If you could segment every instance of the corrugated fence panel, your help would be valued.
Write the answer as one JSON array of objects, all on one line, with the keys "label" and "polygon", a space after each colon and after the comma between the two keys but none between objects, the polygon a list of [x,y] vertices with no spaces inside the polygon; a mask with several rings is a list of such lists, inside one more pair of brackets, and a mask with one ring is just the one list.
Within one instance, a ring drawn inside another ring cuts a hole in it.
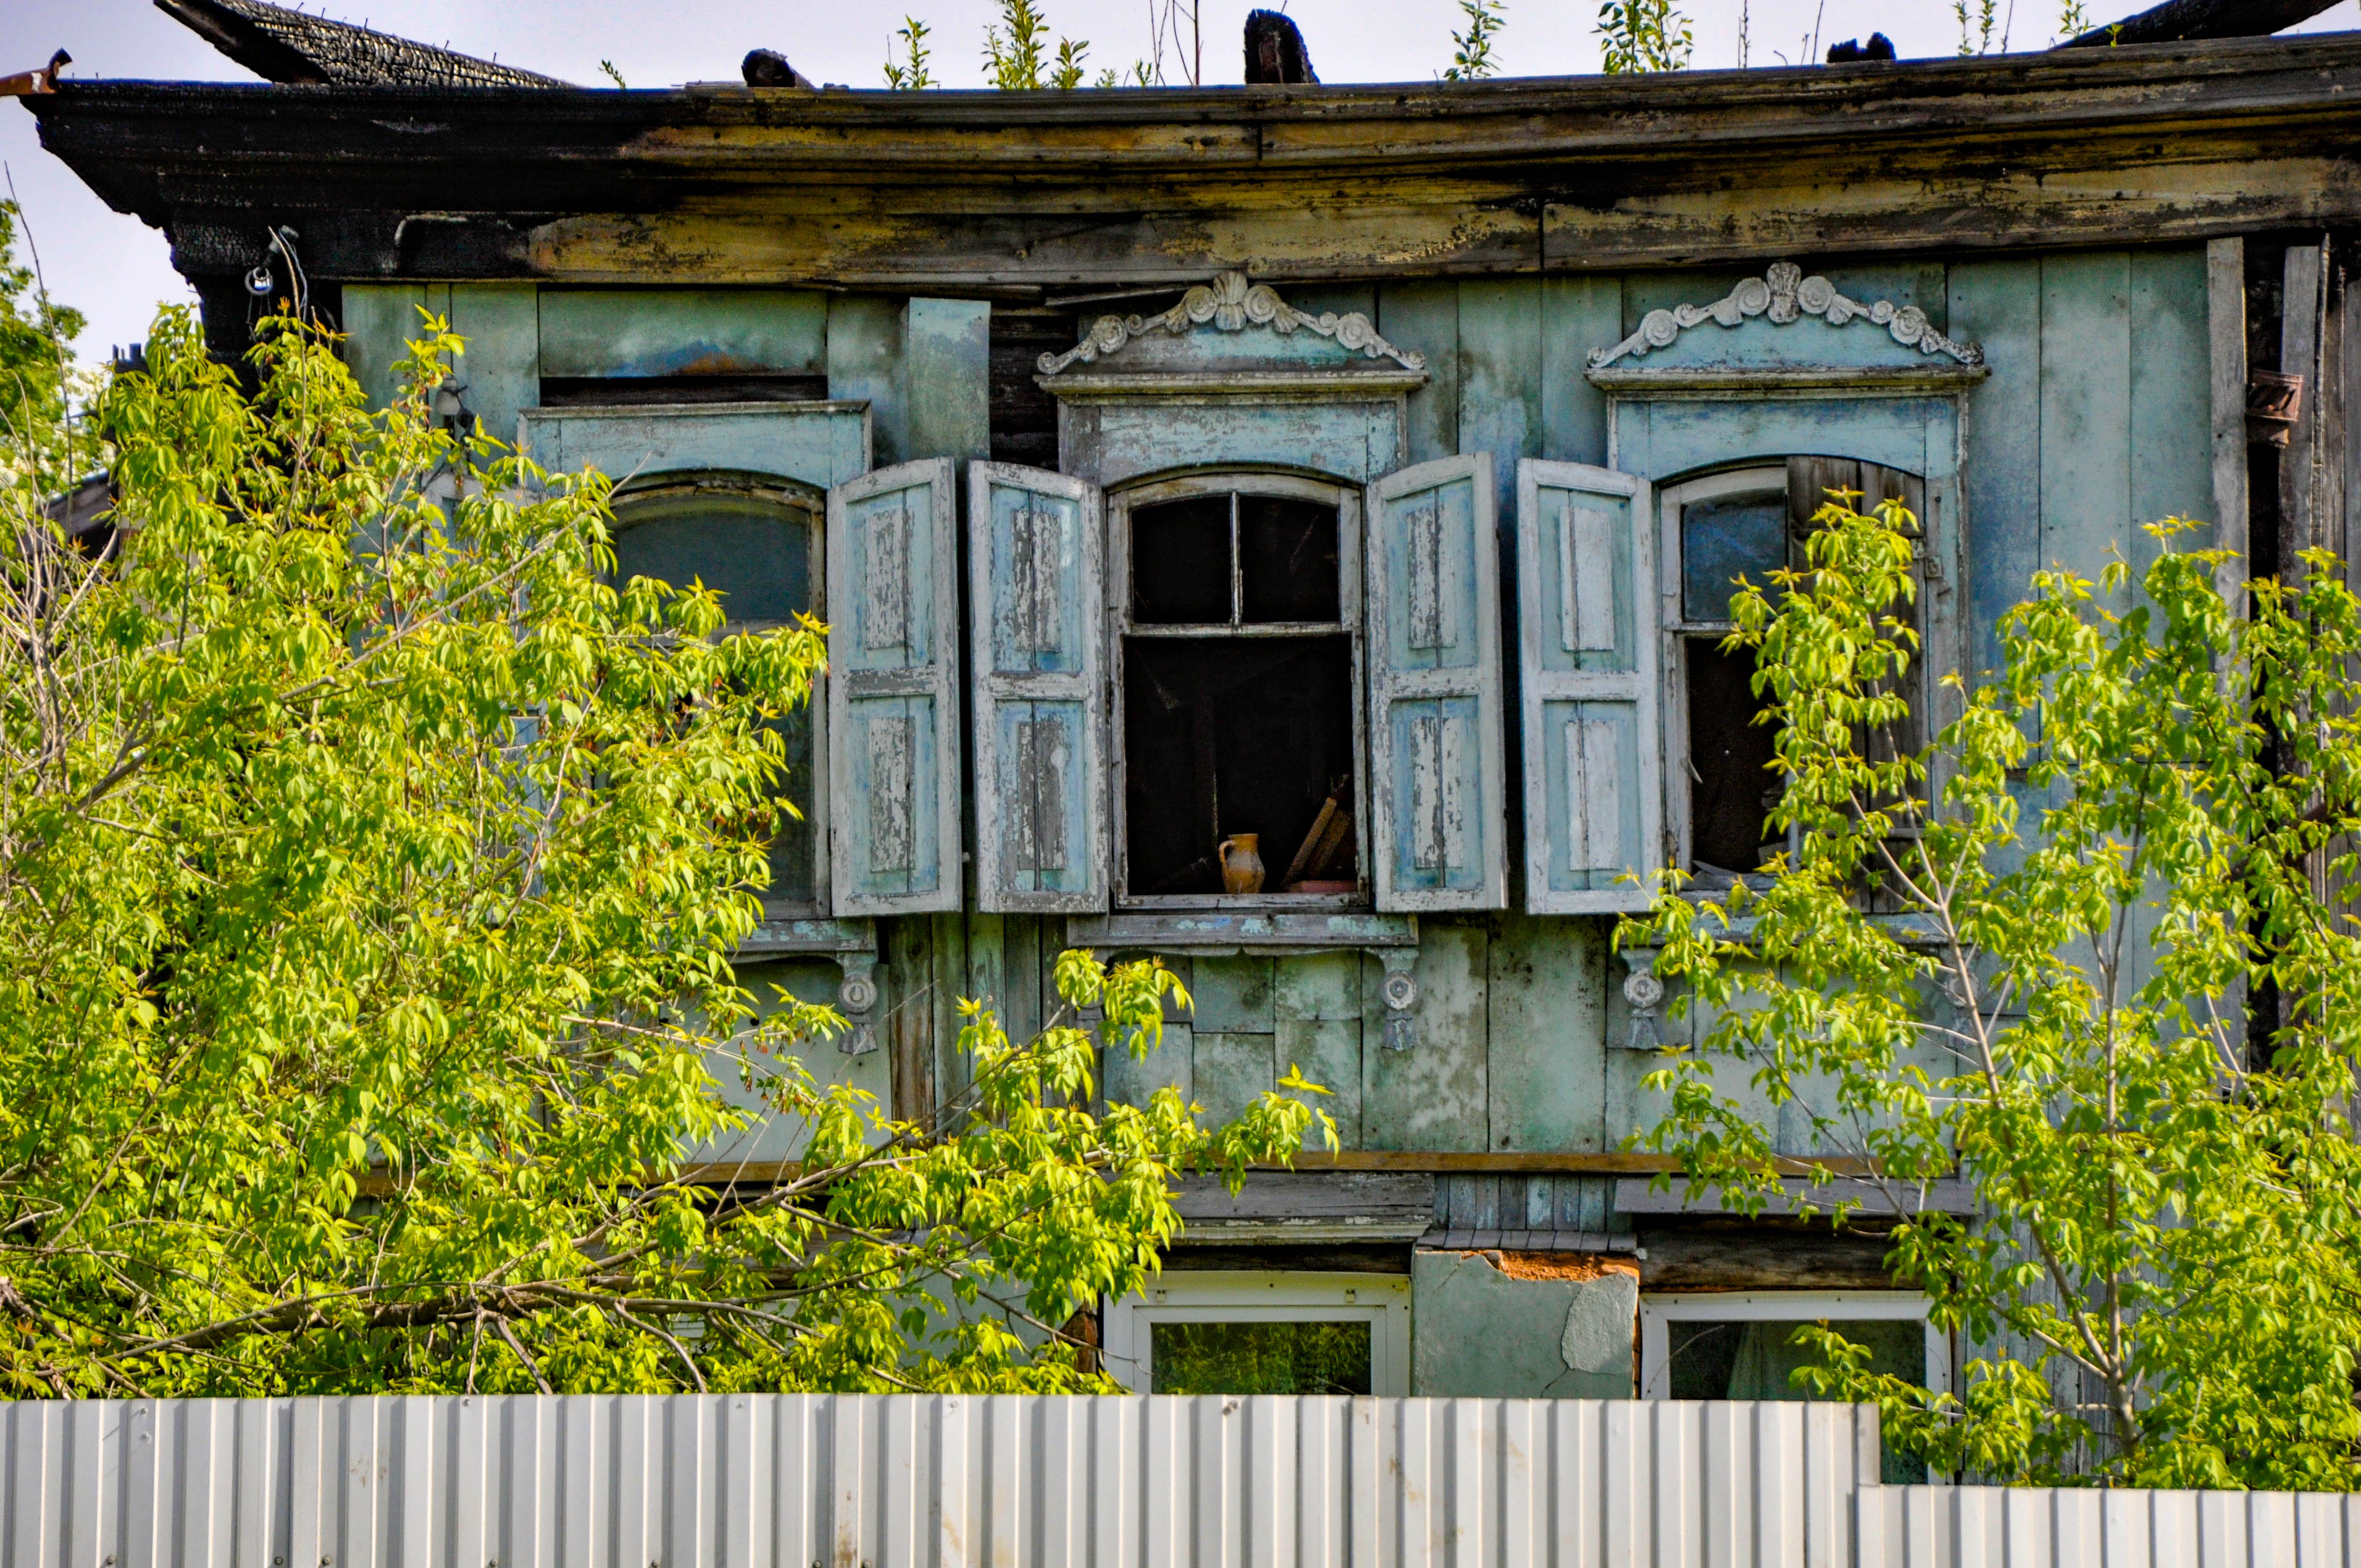
[{"label": "corrugated fence panel", "polygon": [[1874,1411],[1831,1405],[1204,1397],[1106,1398],[730,1395],[716,1397],[425,1398],[0,1403],[0,1568],[2361,1568],[2361,1497],[1880,1486]]},{"label": "corrugated fence panel", "polygon": [[1831,1406],[1224,1397],[1087,1398],[732,1395],[715,1397],[434,1398],[0,1403],[0,1568],[1576,1568],[1847,1564],[1852,1497],[1877,1470],[1873,1412]]},{"label": "corrugated fence panel", "polygon": [[2361,1563],[2361,1495],[1871,1486],[1860,1491],[1861,1568],[2355,1568]]}]

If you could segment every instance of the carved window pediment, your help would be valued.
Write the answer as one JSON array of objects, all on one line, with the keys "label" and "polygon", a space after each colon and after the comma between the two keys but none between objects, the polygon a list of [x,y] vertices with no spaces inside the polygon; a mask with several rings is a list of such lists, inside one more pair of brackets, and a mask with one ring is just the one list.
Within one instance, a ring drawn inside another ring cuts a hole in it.
[{"label": "carved window pediment", "polygon": [[[1589,356],[1588,379],[1611,389],[1653,383],[1744,384],[1843,387],[1848,384],[1966,383],[1985,375],[1982,347],[1945,335],[1921,307],[1882,299],[1865,302],[1844,295],[1830,280],[1783,260],[1770,265],[1763,277],[1745,279],[1719,300],[1651,310],[1621,342],[1595,349]],[[1851,330],[1841,339],[1828,339],[1824,329],[1851,328],[1857,323],[1883,332]],[[1688,335],[1710,323],[1717,332]],[[1816,331],[1798,324],[1815,317]]]},{"label": "carved window pediment", "polygon": [[1074,348],[1039,356],[1038,381],[1057,396],[1159,390],[1311,390],[1327,383],[1359,392],[1408,389],[1427,380],[1425,356],[1389,343],[1363,313],[1299,312],[1270,287],[1233,269],[1191,288],[1170,309],[1151,314],[1104,314],[1094,320]]}]

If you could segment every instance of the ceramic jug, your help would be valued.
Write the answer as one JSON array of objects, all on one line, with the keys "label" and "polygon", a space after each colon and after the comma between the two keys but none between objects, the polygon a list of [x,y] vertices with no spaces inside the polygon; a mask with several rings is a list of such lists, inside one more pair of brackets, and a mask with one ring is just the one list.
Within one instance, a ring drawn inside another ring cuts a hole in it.
[{"label": "ceramic jug", "polygon": [[1241,833],[1224,839],[1216,848],[1224,891],[1231,895],[1246,895],[1259,893],[1264,885],[1266,869],[1258,854],[1258,834]]}]

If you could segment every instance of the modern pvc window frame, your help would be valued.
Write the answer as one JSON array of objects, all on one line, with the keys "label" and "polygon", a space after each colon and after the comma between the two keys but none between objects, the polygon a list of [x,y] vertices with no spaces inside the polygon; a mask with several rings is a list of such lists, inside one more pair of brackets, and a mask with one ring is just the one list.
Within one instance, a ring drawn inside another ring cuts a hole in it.
[{"label": "modern pvc window frame", "polygon": [[[1643,1294],[1640,1302],[1641,1398],[1651,1399],[1670,1398],[1670,1324],[1675,1321],[1795,1322],[1927,1320],[1930,1303],[1924,1293],[1898,1291],[1716,1291]],[[1927,1387],[1938,1394],[1951,1391],[1953,1365],[1949,1334],[1928,1325],[1925,1330]]]},{"label": "modern pvc window frame", "polygon": [[1411,1392],[1411,1280],[1404,1275],[1268,1271],[1170,1271],[1153,1277],[1142,1290],[1105,1304],[1103,1323],[1103,1355],[1105,1371],[1136,1394],[1153,1389],[1153,1328],[1158,1323],[1213,1322],[1366,1321],[1371,1325],[1371,1394],[1400,1398]]},{"label": "modern pvc window frame", "polygon": [[[1108,806],[1113,904],[1118,910],[1365,910],[1372,908],[1369,784],[1364,588],[1364,497],[1362,488],[1340,478],[1242,466],[1131,481],[1105,491]],[[1356,862],[1365,891],[1340,894],[1282,894],[1271,889],[1251,896],[1196,895],[1137,895],[1130,893],[1124,700],[1126,638],[1211,638],[1344,634],[1349,638]],[[1338,531],[1338,620],[1334,622],[1276,622],[1195,626],[1164,624],[1135,625],[1132,619],[1132,532],[1134,510],[1205,495],[1270,496],[1335,507]]]},{"label": "modern pvc window frame", "polygon": [[[618,535],[636,525],[633,513],[664,503],[707,496],[775,508],[781,514],[799,514],[807,532],[809,614],[815,620],[825,616],[828,602],[827,489],[801,480],[764,472],[708,469],[661,472],[618,486],[609,501]],[[809,709],[813,747],[808,804],[798,803],[813,830],[813,900],[763,899],[765,919],[828,917],[832,906],[828,707],[823,674],[816,677]],[[793,624],[785,620],[730,618],[725,623],[725,633],[774,630]]]}]

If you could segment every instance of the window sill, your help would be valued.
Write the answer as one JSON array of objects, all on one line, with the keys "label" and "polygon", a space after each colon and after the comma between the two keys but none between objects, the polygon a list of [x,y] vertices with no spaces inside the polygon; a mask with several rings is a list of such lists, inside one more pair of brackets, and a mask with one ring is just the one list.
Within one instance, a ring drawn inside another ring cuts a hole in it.
[{"label": "window sill", "polygon": [[1117,899],[1117,913],[1154,915],[1186,913],[1231,912],[1248,914],[1326,913],[1367,913],[1373,903],[1366,892],[1341,894],[1290,894],[1268,892],[1243,895],[1163,895]]},{"label": "window sill", "polygon": [[1208,900],[1204,905],[1176,909],[1126,910],[1109,915],[1069,917],[1067,945],[1096,950],[1202,951],[1209,949],[1256,954],[1314,950],[1417,948],[1418,931],[1416,916],[1378,914],[1348,906],[1357,901],[1339,900],[1346,907],[1330,907],[1327,899],[1290,900],[1283,905],[1266,899]]}]

